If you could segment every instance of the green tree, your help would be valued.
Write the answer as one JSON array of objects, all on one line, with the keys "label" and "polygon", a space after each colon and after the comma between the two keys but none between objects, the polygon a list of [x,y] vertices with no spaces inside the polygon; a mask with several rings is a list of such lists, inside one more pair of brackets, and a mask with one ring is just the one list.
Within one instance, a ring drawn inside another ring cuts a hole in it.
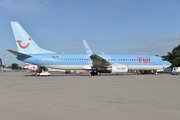
[{"label": "green tree", "polygon": [[19,65],[17,63],[13,63],[11,66],[11,67],[13,70],[18,69]]},{"label": "green tree", "polygon": [[173,49],[172,52],[168,52],[166,56],[161,56],[166,60],[167,60],[172,63],[172,67],[176,67],[180,66],[180,45],[179,45]]},{"label": "green tree", "polygon": [[179,67],[180,65],[180,57],[176,57],[172,60],[173,66],[174,67]]}]

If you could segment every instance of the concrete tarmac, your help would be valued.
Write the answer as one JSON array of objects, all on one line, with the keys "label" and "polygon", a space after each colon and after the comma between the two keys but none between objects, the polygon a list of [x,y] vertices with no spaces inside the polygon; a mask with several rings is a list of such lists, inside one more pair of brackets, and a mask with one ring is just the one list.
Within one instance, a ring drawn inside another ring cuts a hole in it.
[{"label": "concrete tarmac", "polygon": [[170,75],[165,74],[155,75],[110,75],[94,76],[90,77],[85,74],[79,74],[77,75],[73,74],[67,75],[59,74],[55,74],[49,77],[41,77],[35,76],[31,73],[23,72],[5,72],[0,74],[0,120],[180,120],[180,76],[176,75]]}]

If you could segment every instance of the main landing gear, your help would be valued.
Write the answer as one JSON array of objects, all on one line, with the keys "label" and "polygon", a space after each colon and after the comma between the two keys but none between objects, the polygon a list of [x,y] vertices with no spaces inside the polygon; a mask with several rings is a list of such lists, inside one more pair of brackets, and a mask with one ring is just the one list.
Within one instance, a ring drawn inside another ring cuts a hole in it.
[{"label": "main landing gear", "polygon": [[101,74],[101,72],[99,71],[94,71],[90,72],[91,77],[92,76],[96,76],[94,75],[100,76]]}]

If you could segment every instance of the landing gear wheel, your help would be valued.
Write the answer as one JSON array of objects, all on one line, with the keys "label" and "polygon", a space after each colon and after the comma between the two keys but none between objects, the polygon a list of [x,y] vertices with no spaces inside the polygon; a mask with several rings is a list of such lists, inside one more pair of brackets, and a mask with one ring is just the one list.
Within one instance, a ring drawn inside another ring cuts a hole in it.
[{"label": "landing gear wheel", "polygon": [[100,76],[101,74],[102,73],[98,71],[97,73],[96,71],[96,75]]}]

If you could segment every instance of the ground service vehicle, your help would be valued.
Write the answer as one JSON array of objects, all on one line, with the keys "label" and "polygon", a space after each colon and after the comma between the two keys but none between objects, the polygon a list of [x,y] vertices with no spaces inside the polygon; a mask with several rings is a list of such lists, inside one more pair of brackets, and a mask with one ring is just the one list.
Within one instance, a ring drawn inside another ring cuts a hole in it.
[{"label": "ground service vehicle", "polygon": [[180,73],[180,67],[173,67],[172,71],[172,75],[179,75]]}]

